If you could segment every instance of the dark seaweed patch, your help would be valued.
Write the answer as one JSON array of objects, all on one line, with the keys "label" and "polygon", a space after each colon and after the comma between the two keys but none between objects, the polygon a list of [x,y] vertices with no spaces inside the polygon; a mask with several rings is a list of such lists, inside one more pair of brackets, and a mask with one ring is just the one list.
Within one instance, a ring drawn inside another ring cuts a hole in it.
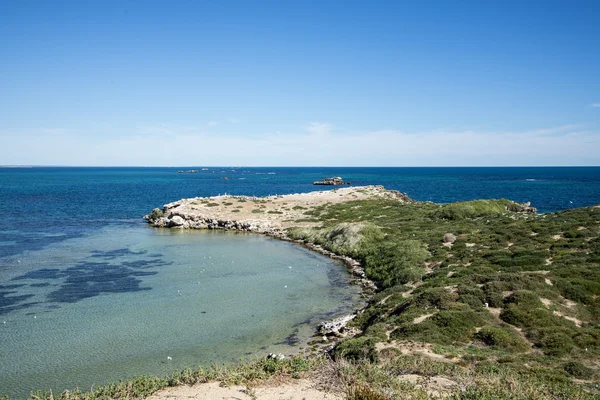
[{"label": "dark seaweed patch", "polygon": [[0,315],[6,314],[15,310],[27,308],[36,303],[23,303],[34,295],[30,295],[32,294],[9,296],[12,294],[17,293],[16,291],[4,290],[0,290]]},{"label": "dark seaweed patch", "polygon": [[68,303],[72,303],[104,293],[118,293],[133,292],[152,289],[145,287],[140,287],[141,280],[135,277],[154,275],[158,272],[147,272],[137,271],[131,268],[102,262],[94,263],[89,263],[85,262],[65,270],[64,275],[66,279],[65,283],[57,290],[48,295],[49,301]]},{"label": "dark seaweed patch", "polygon": [[[88,298],[107,293],[126,293],[152,289],[148,287],[141,287],[141,277],[158,274],[147,269],[154,268],[171,264],[171,262],[165,262],[158,258],[156,254],[142,259],[118,262],[120,257],[144,256],[146,251],[135,252],[128,249],[118,249],[109,251],[93,251],[91,257],[99,260],[90,262],[84,261],[65,269],[47,268],[29,272],[13,279],[13,281],[26,280],[35,280],[39,281],[27,285],[31,287],[44,287],[54,285],[58,288],[47,295],[47,302],[64,303],[73,303]],[[0,312],[4,313],[25,307],[24,303],[32,294],[12,295],[18,293],[14,290],[26,284],[13,284],[5,286],[0,286]]]},{"label": "dark seaweed patch", "polygon": [[31,284],[28,286],[35,287],[45,287],[50,286],[50,283],[44,282],[46,283],[39,283]]},{"label": "dark seaweed patch", "polygon": [[96,258],[102,258],[106,260],[113,260],[119,257],[127,256],[140,255],[144,255],[147,251],[142,251],[136,252],[126,248],[121,248],[123,249],[119,249],[107,251],[102,251],[96,250],[92,251],[92,255],[89,257]]}]

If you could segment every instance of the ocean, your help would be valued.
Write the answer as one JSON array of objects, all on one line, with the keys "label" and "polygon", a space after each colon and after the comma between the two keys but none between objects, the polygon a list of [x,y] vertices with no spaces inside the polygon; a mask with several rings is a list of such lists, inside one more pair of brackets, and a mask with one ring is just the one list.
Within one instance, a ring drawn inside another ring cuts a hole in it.
[{"label": "ocean", "polygon": [[[263,196],[328,189],[311,185],[313,181],[337,175],[356,185],[380,185],[407,193],[412,199],[442,203],[483,198],[506,198],[521,202],[529,201],[542,213],[600,204],[600,167],[420,168],[286,168],[268,167],[102,168],[36,167],[31,168],[0,168],[0,205],[5,212],[0,222],[0,393],[24,398],[32,389],[63,390],[78,386],[82,391],[107,382],[139,375],[163,375],[185,367],[260,356],[272,351],[288,351],[311,335],[315,324],[322,319],[347,313],[361,304],[359,289],[346,284],[349,278],[343,266],[300,247],[261,236],[218,232],[174,232],[148,227],[140,217],[157,207],[182,198],[226,194]],[[196,168],[197,173],[177,172]]]}]

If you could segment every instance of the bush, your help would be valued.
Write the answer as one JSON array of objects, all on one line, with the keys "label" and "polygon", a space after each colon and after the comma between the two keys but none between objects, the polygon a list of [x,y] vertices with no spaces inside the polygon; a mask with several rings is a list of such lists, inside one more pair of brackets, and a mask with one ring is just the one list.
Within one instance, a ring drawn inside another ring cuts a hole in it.
[{"label": "bush", "polygon": [[572,338],[565,333],[561,332],[552,332],[542,336],[539,345],[543,350],[545,354],[559,357],[564,355],[571,351],[574,346]]},{"label": "bush", "polygon": [[486,320],[479,314],[469,309],[458,311],[442,311],[418,324],[414,324],[410,322],[402,324],[399,328],[392,333],[392,336],[398,338],[412,338],[410,339],[450,345],[454,342],[466,342],[470,341],[475,331],[476,326],[484,324]]},{"label": "bush", "polygon": [[521,308],[513,304],[509,304],[507,309],[505,309],[501,312],[500,317],[506,323],[524,328],[533,328],[537,329],[563,325],[565,324],[564,320],[549,313],[548,310],[540,308],[534,309]]},{"label": "bush", "polygon": [[459,202],[445,205],[435,213],[435,217],[455,220],[497,215],[506,212],[506,208],[513,202],[506,200],[473,200],[475,201]]},{"label": "bush", "polygon": [[362,338],[354,338],[348,339],[340,343],[333,351],[333,355],[334,359],[341,357],[346,359],[358,361],[367,360],[374,362],[378,361],[378,354],[375,348],[376,339],[370,338],[360,337]]},{"label": "bush", "polygon": [[421,267],[429,255],[424,244],[417,240],[404,240],[397,242],[392,242],[376,243],[364,249],[364,256],[365,270],[368,277],[380,283],[383,288],[390,287],[399,284],[403,284],[420,279],[421,275],[424,271]]},{"label": "bush", "polygon": [[575,361],[570,361],[572,362],[567,362],[564,366],[564,370],[571,375],[576,378],[583,379],[587,379],[591,378],[594,374],[593,370],[580,363]]},{"label": "bush", "polygon": [[482,316],[470,310],[468,311],[442,311],[432,317],[431,318],[431,322],[438,326],[443,334],[449,338],[455,341],[467,342],[471,339],[477,325],[480,325],[484,323]]},{"label": "bush", "polygon": [[480,340],[487,345],[493,347],[512,351],[521,352],[527,351],[530,348],[528,344],[515,330],[508,327],[492,326],[485,326],[480,331],[475,334],[475,338]]},{"label": "bush", "polygon": [[476,309],[483,307],[486,300],[486,296],[483,290],[478,287],[474,286],[467,286],[466,284],[462,284],[458,286],[459,301],[463,303],[468,304],[471,308]]},{"label": "bush", "polygon": [[524,307],[528,309],[543,307],[543,304],[540,300],[536,294],[531,291],[525,290],[518,290],[513,293],[504,299],[504,304],[515,304],[520,307]]},{"label": "bush", "polygon": [[162,210],[158,208],[154,208],[150,214],[148,216],[149,220],[156,220],[164,216],[163,210]]},{"label": "bush", "polygon": [[480,298],[470,294],[466,294],[459,297],[459,301],[468,305],[472,308],[474,309],[478,309],[483,307],[484,306],[483,302]]},{"label": "bush", "polygon": [[447,290],[441,287],[433,288],[426,289],[417,295],[416,295],[414,300],[416,305],[422,308],[430,307],[435,308],[442,310],[447,310],[450,308],[450,304],[458,300],[458,295]]}]

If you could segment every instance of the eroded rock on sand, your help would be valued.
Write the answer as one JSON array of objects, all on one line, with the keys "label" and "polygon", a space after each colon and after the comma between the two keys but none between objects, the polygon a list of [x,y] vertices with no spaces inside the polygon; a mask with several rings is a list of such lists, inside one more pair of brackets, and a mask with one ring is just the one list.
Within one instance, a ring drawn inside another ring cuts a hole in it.
[{"label": "eroded rock on sand", "polygon": [[331,335],[338,336],[343,336],[347,328],[347,324],[353,319],[355,318],[355,315],[347,315],[342,317],[336,318],[329,321],[324,321],[320,323],[317,327],[317,331],[319,335],[327,336]]}]

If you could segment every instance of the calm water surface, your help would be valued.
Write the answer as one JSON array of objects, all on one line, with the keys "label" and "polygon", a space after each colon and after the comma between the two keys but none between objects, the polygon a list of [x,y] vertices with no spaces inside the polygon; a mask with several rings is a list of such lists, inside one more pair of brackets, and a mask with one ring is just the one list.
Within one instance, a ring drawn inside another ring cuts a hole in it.
[{"label": "calm water surface", "polygon": [[2,343],[0,385],[6,395],[25,396],[30,390],[41,388],[59,390],[76,387],[86,389],[99,384],[139,375],[164,375],[185,367],[232,361],[273,352],[290,352],[292,345],[309,337],[319,319],[351,311],[358,303],[359,289],[346,284],[348,276],[344,268],[328,259],[297,246],[258,235],[217,232],[176,232],[139,226],[126,227],[119,225],[105,227],[93,233],[52,244],[41,250],[25,252],[9,261],[17,265],[2,271],[3,310],[0,337]]}]

